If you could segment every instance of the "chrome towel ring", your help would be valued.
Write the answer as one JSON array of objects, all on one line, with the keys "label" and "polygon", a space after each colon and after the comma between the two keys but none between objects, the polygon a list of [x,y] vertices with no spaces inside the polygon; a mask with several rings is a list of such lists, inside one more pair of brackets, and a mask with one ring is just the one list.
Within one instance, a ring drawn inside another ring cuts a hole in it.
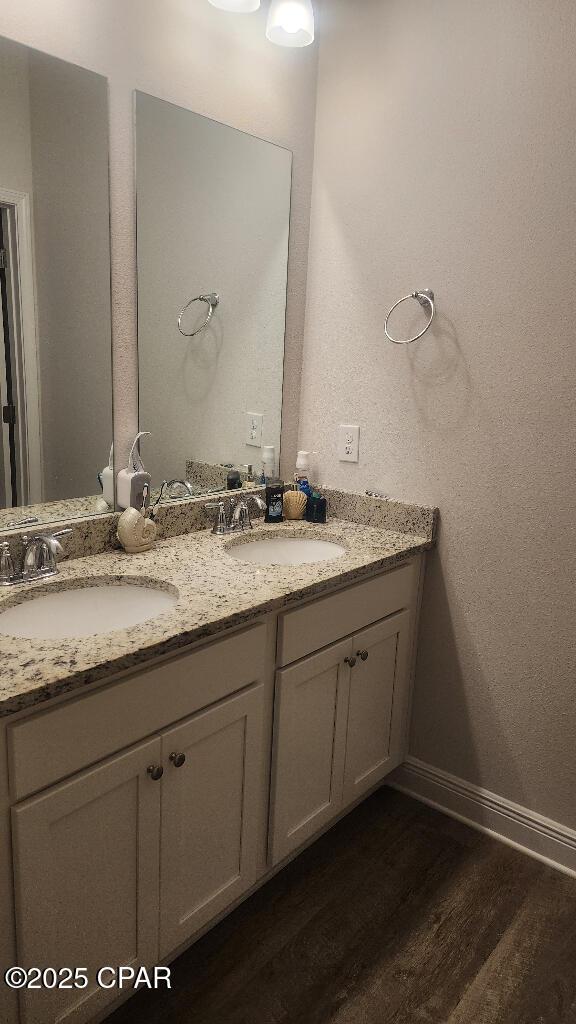
[{"label": "chrome towel ring", "polygon": [[[190,299],[182,309],[178,317],[178,329],[184,337],[193,337],[201,332],[207,327],[211,320],[214,312],[220,301],[220,296],[216,293],[211,293],[207,295],[203,295]],[[185,312],[193,303],[199,301],[206,303],[209,308],[206,318],[202,325],[195,330],[189,333],[185,332],[182,328],[181,323]]]},{"label": "chrome towel ring", "polygon": [[[384,327],[385,333],[390,342],[396,344],[409,344],[421,338],[427,331],[431,325],[435,314],[435,301],[434,292],[430,289],[424,289],[422,290],[413,292],[397,301],[389,311],[386,317]],[[403,302],[411,298],[416,299],[423,308],[429,307],[430,314],[428,322],[420,332],[411,338],[401,340],[393,338],[388,331],[388,325],[390,317],[394,310]]]}]

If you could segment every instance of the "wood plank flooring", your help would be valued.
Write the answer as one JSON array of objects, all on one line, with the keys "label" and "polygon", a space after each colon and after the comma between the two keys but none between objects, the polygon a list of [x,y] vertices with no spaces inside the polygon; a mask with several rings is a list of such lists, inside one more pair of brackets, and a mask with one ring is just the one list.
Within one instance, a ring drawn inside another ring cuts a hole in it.
[{"label": "wood plank flooring", "polygon": [[140,993],[109,1017],[109,1024],[576,1024],[576,881],[565,876],[394,791],[382,788],[172,964],[172,992]]}]

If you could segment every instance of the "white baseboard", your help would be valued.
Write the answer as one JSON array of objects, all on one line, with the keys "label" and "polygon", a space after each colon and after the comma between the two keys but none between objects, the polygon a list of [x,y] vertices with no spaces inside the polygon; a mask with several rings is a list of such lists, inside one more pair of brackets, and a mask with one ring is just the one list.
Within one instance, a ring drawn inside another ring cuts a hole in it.
[{"label": "white baseboard", "polygon": [[566,873],[576,877],[576,832],[541,815],[414,758],[410,758],[387,778],[387,784],[525,853]]}]

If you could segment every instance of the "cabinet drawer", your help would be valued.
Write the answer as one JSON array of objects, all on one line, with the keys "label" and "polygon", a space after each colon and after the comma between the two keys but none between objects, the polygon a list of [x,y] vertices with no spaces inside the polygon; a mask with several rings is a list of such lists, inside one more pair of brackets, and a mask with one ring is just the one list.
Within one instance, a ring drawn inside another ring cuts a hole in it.
[{"label": "cabinet drawer", "polygon": [[8,731],[10,785],[13,797],[18,800],[94,763],[262,678],[265,654],[266,628],[263,623],[244,631],[130,676],[103,690],[74,700],[16,723]]},{"label": "cabinet drawer", "polygon": [[320,599],[280,616],[278,636],[278,663],[280,667],[287,665],[409,605],[415,584],[415,564],[411,563],[350,587],[331,596]]}]

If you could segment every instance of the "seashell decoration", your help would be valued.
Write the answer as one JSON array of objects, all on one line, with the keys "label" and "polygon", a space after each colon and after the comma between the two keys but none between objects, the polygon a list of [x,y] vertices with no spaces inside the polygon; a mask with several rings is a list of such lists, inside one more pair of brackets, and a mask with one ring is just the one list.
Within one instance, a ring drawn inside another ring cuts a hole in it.
[{"label": "seashell decoration", "polygon": [[134,508],[130,507],[123,512],[118,521],[117,539],[127,553],[140,553],[151,549],[155,544],[157,529],[156,524],[149,518],[145,518],[143,514]]},{"label": "seashell decoration", "polygon": [[300,520],[304,518],[307,504],[307,495],[301,491],[296,490],[284,492],[284,514],[286,519],[291,520]]}]

